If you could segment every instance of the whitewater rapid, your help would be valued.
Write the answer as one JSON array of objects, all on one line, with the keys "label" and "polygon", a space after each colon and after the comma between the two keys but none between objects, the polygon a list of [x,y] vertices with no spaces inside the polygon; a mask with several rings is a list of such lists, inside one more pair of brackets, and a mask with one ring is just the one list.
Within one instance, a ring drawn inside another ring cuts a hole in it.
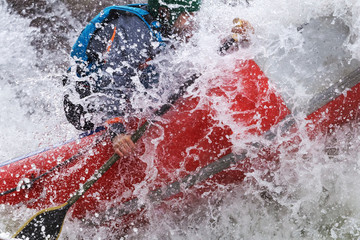
[{"label": "whitewater rapid", "polygon": [[[360,144],[360,128],[357,122],[352,122],[337,129],[333,134],[312,140],[304,134],[297,153],[281,152],[279,156],[279,168],[271,172],[255,171],[248,175],[244,184],[229,191],[225,187],[210,198],[201,199],[202,204],[195,208],[182,207],[180,213],[150,211],[151,216],[149,228],[141,229],[135,228],[126,238],[131,239],[360,239],[360,155],[358,151]],[[278,0],[226,1],[204,0],[203,6],[198,15],[199,29],[187,47],[172,57],[175,63],[190,59],[194,66],[204,72],[205,78],[220,75],[223,70],[232,69],[236,59],[254,58],[265,67],[274,86],[288,89],[295,86],[297,91],[288,93],[286,97],[290,108],[303,107],[308,98],[316,87],[311,87],[295,78],[280,79],[287,71],[280,61],[291,61],[292,59],[277,59],[279,51],[291,58],[293,49],[306,49],[302,43],[302,35],[298,33],[298,28],[312,19],[331,16],[340,21],[347,26],[349,34],[341,48],[347,51],[350,68],[354,67],[360,58],[360,3],[355,0]],[[42,34],[37,27],[29,27],[31,20],[9,11],[5,2],[0,0],[0,57],[0,132],[2,136],[0,142],[0,162],[76,137],[78,133],[66,120],[63,113],[61,80],[69,61],[66,51],[48,50],[39,55],[39,50],[31,43],[35,37]],[[248,20],[254,27],[253,45],[234,54],[223,57],[216,55],[220,40],[229,35],[232,25],[232,21],[236,16]],[[0,236],[10,236],[17,228],[17,224],[32,215],[35,211],[22,208],[14,210],[3,206],[0,210]],[[60,239],[87,239],[87,233],[97,239],[110,239],[105,229],[92,229],[72,220],[65,225]],[[73,27],[65,34],[71,47],[84,24],[74,18],[65,5],[60,4],[54,13],[65,15]],[[294,63],[294,71],[301,72],[303,67]],[[326,75],[327,68],[319,70],[320,75]],[[278,69],[272,65],[283,67]],[[314,60],[319,55],[313,55]],[[197,93],[202,94],[201,88]]]},{"label": "whitewater rapid", "polygon": [[0,32],[1,39],[0,48],[1,57],[0,62],[0,78],[1,84],[0,89],[1,93],[0,100],[1,104],[0,109],[1,115],[0,122],[3,139],[0,143],[0,161],[19,156],[62,141],[69,137],[71,130],[67,123],[62,111],[62,101],[61,81],[64,70],[58,67],[59,63],[68,62],[67,54],[63,52],[48,52],[44,48],[41,54],[31,42],[42,34],[38,28],[30,27],[31,19],[23,18],[15,14],[10,14],[4,1],[1,1],[0,7],[2,24]]}]

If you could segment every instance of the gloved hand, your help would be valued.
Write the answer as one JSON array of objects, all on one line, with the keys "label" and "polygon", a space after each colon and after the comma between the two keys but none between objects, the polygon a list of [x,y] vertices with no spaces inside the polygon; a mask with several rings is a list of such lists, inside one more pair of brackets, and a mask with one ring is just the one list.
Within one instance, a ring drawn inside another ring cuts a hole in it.
[{"label": "gloved hand", "polygon": [[248,46],[250,42],[250,38],[251,34],[254,34],[254,29],[248,21],[237,18],[236,17],[233,21],[234,26],[231,31],[232,35],[229,36],[221,41],[222,45],[220,49],[220,54],[225,55],[233,52],[238,51],[239,47],[246,47]]},{"label": "gloved hand", "polygon": [[233,39],[238,42],[249,41],[250,39],[250,35],[253,34],[254,34],[254,29],[248,21],[237,18],[236,17],[233,21],[234,26],[231,31],[233,33],[232,36]]}]

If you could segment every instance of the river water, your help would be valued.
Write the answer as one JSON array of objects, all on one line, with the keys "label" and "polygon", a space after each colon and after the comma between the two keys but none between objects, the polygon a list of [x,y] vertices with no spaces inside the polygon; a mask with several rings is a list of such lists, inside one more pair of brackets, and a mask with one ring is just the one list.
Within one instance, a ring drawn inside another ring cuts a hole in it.
[{"label": "river water", "polygon": [[[180,212],[152,213],[150,224],[144,229],[135,228],[124,238],[133,239],[360,239],[360,180],[359,164],[360,128],[357,122],[351,122],[339,127],[333,134],[312,139],[304,134],[296,152],[281,152],[278,167],[271,173],[255,171],[248,175],[244,184],[235,187],[228,191],[226,187],[217,194],[201,200],[202,204],[195,208],[184,207]],[[188,59],[208,77],[219,75],[225,69],[231,69],[236,59],[255,58],[259,64],[286,101],[290,109],[307,110],[306,105],[313,94],[331,85],[334,80],[345,75],[356,67],[360,58],[360,4],[355,0],[251,0],[247,1],[233,0],[224,1],[204,0],[202,8],[197,17],[199,29],[183,51],[172,58],[176,64]],[[0,162],[76,137],[78,133],[66,120],[63,113],[61,79],[68,65],[70,47],[86,23],[95,13],[94,9],[101,9],[109,2],[90,2],[83,6],[89,10],[80,16],[75,14],[81,7],[77,4],[72,6],[70,1],[41,1],[47,6],[34,13],[29,6],[19,11],[0,0],[0,33],[0,132],[2,136],[0,143]],[[216,54],[220,40],[229,35],[234,17],[246,18],[255,28],[252,46],[222,58]],[[112,239],[105,229],[84,228],[75,220],[65,225],[60,239]],[[0,236],[9,237],[16,229],[16,223],[31,216],[35,212],[23,208],[8,216],[6,208],[0,208]],[[327,65],[318,64],[331,53],[338,57]],[[298,52],[306,54],[296,58]],[[323,80],[320,85],[314,78]],[[271,176],[264,180],[263,175]],[[299,35],[303,27],[305,32]],[[311,60],[306,63],[305,58]]]}]

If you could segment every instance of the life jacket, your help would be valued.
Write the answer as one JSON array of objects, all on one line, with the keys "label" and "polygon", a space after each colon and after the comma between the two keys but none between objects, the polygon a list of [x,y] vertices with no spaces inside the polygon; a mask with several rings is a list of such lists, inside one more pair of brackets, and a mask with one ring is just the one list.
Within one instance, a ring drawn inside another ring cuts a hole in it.
[{"label": "life jacket", "polygon": [[166,43],[164,43],[159,30],[161,26],[159,22],[154,20],[153,18],[146,9],[147,4],[132,4],[124,6],[111,6],[106,8],[95,17],[90,22],[84,29],[81,33],[73,47],[71,53],[71,57],[76,60],[76,63],[79,64],[85,63],[85,67],[88,71],[83,70],[85,69],[77,69],[77,73],[79,77],[86,75],[90,72],[95,71],[98,66],[93,66],[99,59],[98,52],[105,52],[107,46],[98,46],[95,48],[89,48],[90,44],[94,36],[96,36],[97,31],[102,28],[105,24],[110,22],[118,18],[123,14],[131,14],[136,15],[139,19],[139,21],[143,21],[146,25],[154,38],[163,46]]},{"label": "life jacket", "polygon": [[[76,41],[72,49],[71,56],[76,62],[76,66],[74,69],[79,78],[75,82],[74,94],[78,94],[80,99],[90,95],[95,91],[90,85],[86,78],[82,81],[81,78],[89,75],[94,72],[96,72],[103,67],[104,61],[101,55],[105,52],[106,53],[109,47],[108,44],[96,39],[100,37],[103,37],[111,42],[112,36],[114,37],[115,31],[107,24],[126,16],[130,16],[146,24],[142,29],[148,29],[149,37],[153,38],[154,42],[158,42],[160,47],[166,45],[161,36],[160,31],[161,26],[159,22],[154,20],[152,16],[146,10],[147,4],[131,4],[124,6],[111,6],[106,8],[95,17],[90,22],[84,29]],[[70,99],[68,94],[64,94],[64,106],[65,114],[69,122],[73,124],[78,130],[91,130],[95,124],[89,121],[84,122],[80,119],[88,112],[87,106],[82,106],[81,104],[73,103]],[[147,66],[146,59],[139,66],[139,70],[144,73],[148,71],[152,73],[155,71],[151,71],[152,66]],[[71,82],[69,76],[65,76],[63,80],[63,85],[66,86]],[[73,68],[69,68],[69,73]]]}]

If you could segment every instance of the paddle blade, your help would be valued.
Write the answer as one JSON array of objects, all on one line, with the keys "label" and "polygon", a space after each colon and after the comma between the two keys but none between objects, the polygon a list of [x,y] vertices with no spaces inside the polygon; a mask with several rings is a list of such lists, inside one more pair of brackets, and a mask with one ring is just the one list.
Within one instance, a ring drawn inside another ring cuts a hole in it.
[{"label": "paddle blade", "polygon": [[71,205],[65,203],[64,205],[43,210],[39,212],[30,219],[27,223],[23,225],[13,237],[17,239],[38,240],[55,240],[59,237],[63,224],[66,214]]}]

